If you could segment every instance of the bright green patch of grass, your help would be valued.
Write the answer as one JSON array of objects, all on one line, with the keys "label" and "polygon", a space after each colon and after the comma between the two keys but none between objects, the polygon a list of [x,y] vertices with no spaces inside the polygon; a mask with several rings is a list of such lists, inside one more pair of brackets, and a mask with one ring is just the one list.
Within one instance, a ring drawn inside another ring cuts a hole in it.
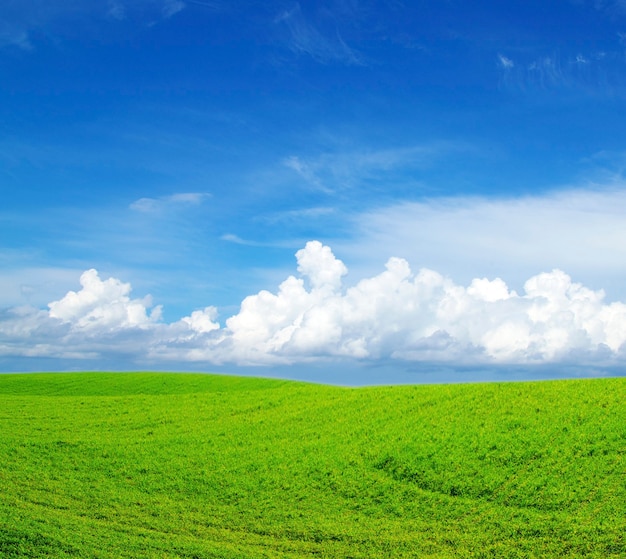
[{"label": "bright green patch of grass", "polygon": [[382,387],[350,389],[271,380],[207,375],[141,373],[133,374],[78,374],[0,375],[0,557],[298,558],[494,557],[626,557],[626,378],[529,383]]}]

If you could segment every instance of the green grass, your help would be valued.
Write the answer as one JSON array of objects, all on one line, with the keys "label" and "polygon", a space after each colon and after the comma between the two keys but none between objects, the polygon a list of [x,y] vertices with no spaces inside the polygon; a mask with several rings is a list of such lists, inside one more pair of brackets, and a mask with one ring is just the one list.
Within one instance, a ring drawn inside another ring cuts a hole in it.
[{"label": "green grass", "polygon": [[0,375],[0,557],[197,558],[332,558],[473,557],[477,558],[626,557],[626,378],[529,383],[379,387],[351,389],[283,381],[206,375],[140,373],[127,374],[79,373],[65,374]]}]

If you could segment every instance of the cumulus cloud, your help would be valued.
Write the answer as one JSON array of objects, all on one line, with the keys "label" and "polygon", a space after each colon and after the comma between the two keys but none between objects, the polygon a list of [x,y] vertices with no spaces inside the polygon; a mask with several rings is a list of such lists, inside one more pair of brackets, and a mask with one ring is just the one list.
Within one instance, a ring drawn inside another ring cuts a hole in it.
[{"label": "cumulus cloud", "polygon": [[575,354],[605,355],[607,350],[617,357],[626,338],[626,306],[622,303],[603,304],[604,293],[584,288],[558,269],[528,279],[521,295],[509,289],[503,280],[480,278],[463,287],[431,270],[423,269],[414,275],[405,259],[391,258],[381,274],[361,281],[346,290],[341,290],[341,277],[347,272],[342,262],[336,259],[328,247],[312,242],[297,254],[299,271],[312,285],[307,291],[303,279],[291,277],[281,284],[277,293],[261,292],[244,300],[239,313],[227,320],[225,331],[232,353],[294,362],[314,357],[337,356],[367,359],[395,358],[404,360],[455,361],[462,363],[542,363],[566,360]]},{"label": "cumulus cloud", "polygon": [[130,297],[131,285],[115,278],[101,279],[97,271],[93,269],[84,272],[80,278],[81,288],[77,291],[70,291],[62,298],[48,304],[48,311],[26,306],[10,309],[0,315],[0,356],[46,357],[94,359],[116,354],[140,356],[146,347],[155,340],[161,325],[161,306],[153,307],[151,298],[134,299]]},{"label": "cumulus cloud", "polygon": [[148,315],[148,308],[152,306],[150,296],[143,299],[130,299],[129,295],[131,288],[130,283],[122,283],[119,279],[112,278],[102,281],[94,268],[84,272],[80,277],[81,291],[69,291],[62,299],[49,303],[49,316],[71,324],[73,329],[90,330],[110,330],[122,328],[144,328],[159,319],[161,314],[161,306],[155,307]]},{"label": "cumulus cloud", "polygon": [[310,363],[332,359],[350,359],[361,362],[387,360],[473,365],[571,363],[609,365],[623,362],[626,355],[626,304],[619,302],[606,303],[603,291],[589,289],[558,269],[536,275],[526,281],[520,294],[509,288],[501,278],[475,278],[465,287],[430,269],[421,269],[414,273],[406,259],[391,257],[382,272],[348,287],[342,284],[348,270],[329,247],[313,240],[296,253],[298,276],[293,275],[282,281],[275,293],[264,290],[243,299],[238,313],[228,318],[222,327],[217,319],[217,308],[209,306],[168,325],[161,320],[161,307],[153,307],[150,298],[133,299],[130,285],[115,278],[101,279],[95,269],[84,272],[80,279],[81,288],[48,305],[48,311],[27,307],[11,309],[0,314],[0,355],[80,357],[100,358],[113,351],[141,360],[197,361],[212,364],[232,363],[242,365]]},{"label": "cumulus cloud", "polygon": [[200,333],[207,333],[220,328],[219,323],[215,322],[217,315],[217,309],[211,306],[201,310],[193,311],[191,315],[181,319],[181,323],[186,324],[191,332]]}]

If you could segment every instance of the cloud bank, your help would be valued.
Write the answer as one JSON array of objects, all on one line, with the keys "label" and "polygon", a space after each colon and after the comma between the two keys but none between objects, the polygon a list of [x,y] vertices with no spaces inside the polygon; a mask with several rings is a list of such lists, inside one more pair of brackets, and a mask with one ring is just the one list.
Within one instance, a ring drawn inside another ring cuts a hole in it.
[{"label": "cloud bank", "polygon": [[612,365],[623,363],[626,357],[626,303],[616,302],[607,303],[603,292],[585,287],[557,269],[528,278],[521,293],[511,290],[502,279],[475,278],[465,287],[429,268],[413,272],[405,259],[390,257],[383,272],[346,287],[343,282],[348,270],[329,248],[314,240],[296,253],[298,274],[283,280],[276,292],[262,291],[244,298],[238,312],[219,325],[216,307],[207,307],[170,324],[162,321],[160,306],[153,306],[150,297],[132,299],[130,285],[115,278],[101,279],[95,269],[88,270],[81,275],[80,288],[49,304],[47,310],[21,306],[0,313],[0,356],[36,356],[99,359],[113,352],[137,363],[158,360],[214,364],[259,365],[311,363],[337,359],[364,362],[386,361],[441,363],[452,365],[527,365],[557,363]]},{"label": "cloud bank", "polygon": [[521,293],[525,281],[532,275],[555,268],[563,270],[585,284],[606,289],[612,299],[625,300],[626,292],[623,287],[624,265],[626,258],[626,230],[623,217],[626,209],[626,190],[621,181],[610,188],[591,185],[586,189],[568,189],[541,195],[510,198],[462,197],[437,198],[419,202],[402,202],[360,213],[351,224],[356,240],[338,241],[336,248],[351,257],[353,270],[373,261],[384,262],[388,257],[391,246],[396,255],[438,271],[468,286],[475,277],[495,277],[506,272],[506,281]]}]

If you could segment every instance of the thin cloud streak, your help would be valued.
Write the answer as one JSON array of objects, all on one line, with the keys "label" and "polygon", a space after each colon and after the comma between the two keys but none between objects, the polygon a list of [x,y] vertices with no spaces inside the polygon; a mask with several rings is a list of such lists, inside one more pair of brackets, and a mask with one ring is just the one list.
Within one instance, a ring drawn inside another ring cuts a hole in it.
[{"label": "thin cloud streak", "polygon": [[288,35],[287,45],[295,54],[305,54],[322,63],[339,62],[349,65],[359,65],[363,64],[362,60],[357,51],[351,48],[346,44],[336,29],[334,36],[324,34],[305,17],[298,2],[291,8],[280,13],[275,19],[275,24],[286,28]]},{"label": "thin cloud streak", "polygon": [[337,214],[337,208],[324,206],[319,206],[307,208],[297,209],[280,212],[275,212],[258,219],[266,223],[291,222],[314,220],[326,218]]},{"label": "thin cloud streak", "polygon": [[157,213],[166,211],[170,209],[178,208],[188,206],[198,206],[211,196],[209,193],[190,192],[192,193],[181,193],[155,198],[144,197],[132,202],[129,206],[130,209],[141,213]]},{"label": "thin cloud streak", "polygon": [[497,62],[501,74],[500,79],[501,85],[509,89],[523,92],[568,90],[585,92],[589,94],[611,95],[625,86],[624,75],[626,64],[622,46],[616,41],[613,49],[598,51],[581,52],[564,56],[557,51],[540,54],[534,53],[532,57],[520,55],[513,57],[497,54]]},{"label": "thin cloud streak", "polygon": [[107,20],[122,21],[132,19],[150,26],[159,20],[167,20],[185,8],[187,3],[182,0],[147,0],[138,3],[121,0],[110,0],[106,3],[83,1],[47,2],[40,0],[21,0],[17,2],[10,2],[0,7],[0,47],[16,46],[25,51],[34,51],[37,46],[32,37],[43,30],[46,37],[62,37],[66,34],[74,34],[77,22]]},{"label": "thin cloud streak", "polygon": [[283,160],[283,165],[298,174],[310,188],[329,194],[348,190],[360,185],[365,181],[386,177],[391,171],[428,168],[444,156],[477,149],[459,143],[449,142],[433,142],[428,145],[419,145],[395,148],[345,151],[308,156],[292,155]]},{"label": "thin cloud streak", "polygon": [[220,236],[220,240],[230,243],[246,246],[257,247],[268,246],[267,243],[262,243],[257,241],[249,240],[244,239],[235,234],[227,233]]},{"label": "thin cloud streak", "polygon": [[498,58],[500,64],[505,70],[513,68],[515,65],[513,61],[509,58],[499,53]]}]

